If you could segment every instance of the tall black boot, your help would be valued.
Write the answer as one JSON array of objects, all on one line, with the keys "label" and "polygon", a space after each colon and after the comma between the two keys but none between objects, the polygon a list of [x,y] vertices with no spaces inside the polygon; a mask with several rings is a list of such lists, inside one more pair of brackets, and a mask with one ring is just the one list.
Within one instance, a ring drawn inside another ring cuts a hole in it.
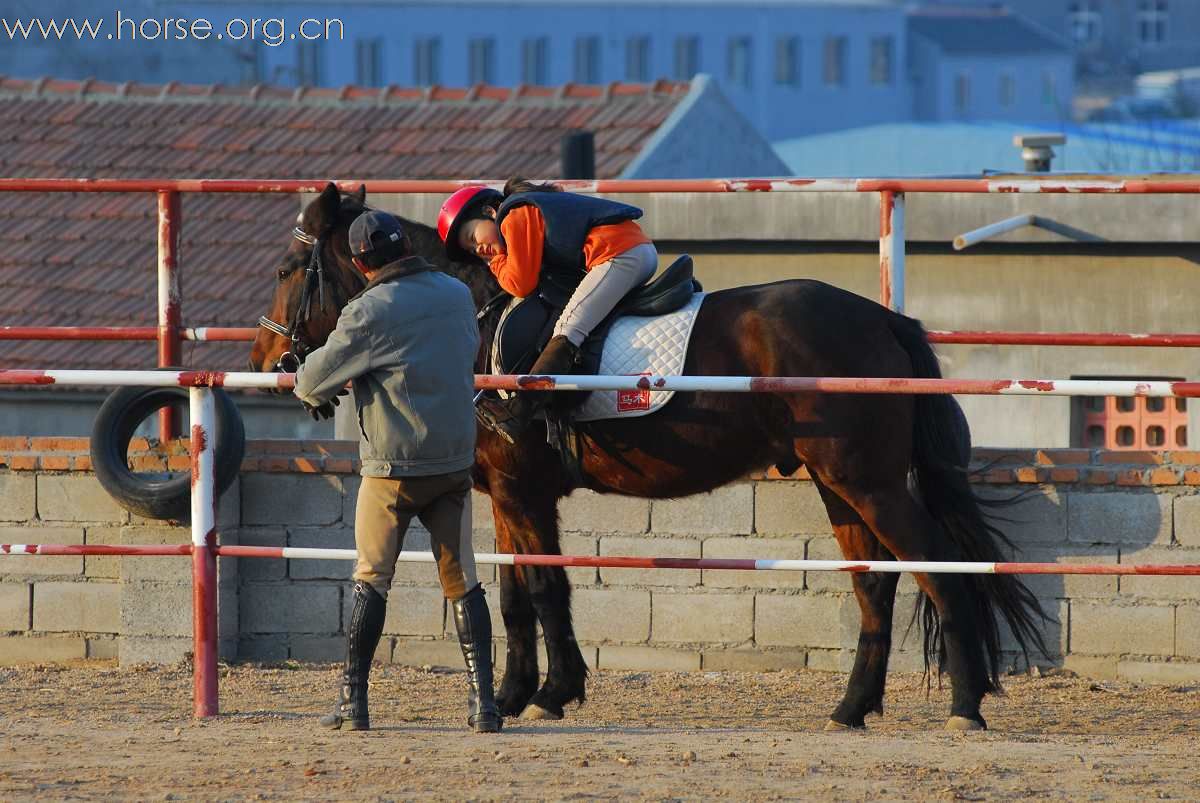
[{"label": "tall black boot", "polygon": [[321,718],[320,724],[328,729],[370,730],[368,703],[368,681],[372,660],[382,632],[386,613],[386,600],[369,583],[356,582],[354,589],[354,603],[347,635],[347,654],[338,701],[332,713]]},{"label": "tall black boot", "polygon": [[467,669],[469,685],[468,712],[468,724],[475,732],[486,733],[499,732],[503,723],[494,698],[492,660],[492,636],[489,612],[482,587],[477,585],[463,597],[452,602],[454,619]]},{"label": "tall black boot", "polygon": [[[536,414],[546,407],[552,399],[553,391],[521,390],[505,402],[485,398],[478,407],[478,414],[485,424],[512,444],[528,426]],[[531,375],[573,374],[580,357],[580,350],[565,336],[559,335],[552,338],[530,370]]]}]

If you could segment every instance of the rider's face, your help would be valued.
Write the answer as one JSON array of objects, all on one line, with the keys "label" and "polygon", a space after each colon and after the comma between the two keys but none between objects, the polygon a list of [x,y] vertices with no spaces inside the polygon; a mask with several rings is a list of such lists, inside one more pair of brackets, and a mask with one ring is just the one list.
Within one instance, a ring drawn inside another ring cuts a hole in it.
[{"label": "rider's face", "polygon": [[479,218],[468,221],[461,226],[459,233],[459,245],[466,251],[486,261],[490,260],[494,257],[505,252],[495,220],[490,218]]}]

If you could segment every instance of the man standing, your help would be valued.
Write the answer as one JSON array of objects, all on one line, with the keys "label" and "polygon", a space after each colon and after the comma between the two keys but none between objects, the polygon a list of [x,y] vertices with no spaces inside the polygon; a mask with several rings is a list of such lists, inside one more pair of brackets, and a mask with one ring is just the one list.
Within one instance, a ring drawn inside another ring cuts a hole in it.
[{"label": "man standing", "polygon": [[352,381],[360,428],[361,483],[355,514],[356,561],[353,610],[347,632],[347,655],[338,705],[320,724],[332,729],[369,730],[368,680],[372,659],[383,629],[387,597],[407,527],[414,516],[429,530],[443,593],[450,602],[469,677],[468,725],[478,732],[498,732],[503,725],[493,695],[490,616],[474,565],[469,510],[475,432],[473,365],[480,344],[472,298],[466,286],[411,252],[410,244],[395,216],[370,210],[357,218],[349,229],[350,253],[368,283],[344,308],[325,345],[309,354],[297,373],[295,393],[313,414],[331,414],[332,404],[347,381]]}]

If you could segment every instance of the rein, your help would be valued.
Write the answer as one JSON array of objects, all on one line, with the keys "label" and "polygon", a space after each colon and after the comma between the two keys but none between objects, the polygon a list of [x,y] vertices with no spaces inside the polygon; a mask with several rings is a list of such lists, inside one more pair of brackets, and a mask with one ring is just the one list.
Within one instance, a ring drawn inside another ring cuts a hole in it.
[{"label": "rein", "polygon": [[272,320],[266,316],[261,316],[258,321],[259,326],[290,340],[291,349],[280,356],[277,366],[280,371],[295,374],[309,350],[300,337],[299,327],[309,319],[312,302],[312,291],[315,283],[321,311],[325,312],[324,270],[321,255],[323,243],[321,237],[308,234],[299,227],[293,227],[292,234],[295,239],[313,248],[301,292],[300,302],[290,322],[286,326]]}]

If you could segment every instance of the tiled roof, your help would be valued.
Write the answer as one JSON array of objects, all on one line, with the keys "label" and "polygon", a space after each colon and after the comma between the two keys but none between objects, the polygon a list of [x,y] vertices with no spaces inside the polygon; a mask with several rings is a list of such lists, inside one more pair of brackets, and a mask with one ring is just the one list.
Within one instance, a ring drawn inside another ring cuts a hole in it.
[{"label": "tiled roof", "polygon": [[[10,177],[213,178],[504,178],[516,174],[548,178],[558,173],[559,137],[574,129],[595,131],[597,178],[615,178],[633,160],[690,89],[688,83],[631,84],[407,89],[346,87],[341,89],[120,84],[90,81],[0,79],[0,175]],[[0,192],[0,322],[6,325],[149,326],[156,325],[156,201],[152,194],[85,194]],[[184,195],[180,262],[185,326],[250,326],[267,307],[274,265],[286,248],[298,201],[291,195]],[[0,342],[0,368],[148,368],[156,363],[155,343]],[[185,364],[195,368],[239,368],[248,356],[247,344],[184,344]]]}]

